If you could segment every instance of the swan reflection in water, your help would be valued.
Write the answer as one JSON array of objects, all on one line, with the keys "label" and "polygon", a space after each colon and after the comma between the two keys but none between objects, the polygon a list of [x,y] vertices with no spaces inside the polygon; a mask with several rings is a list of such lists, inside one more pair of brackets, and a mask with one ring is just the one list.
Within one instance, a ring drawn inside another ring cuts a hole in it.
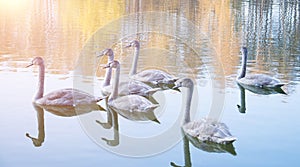
[{"label": "swan reflection in water", "polygon": [[113,128],[113,139],[108,139],[104,137],[100,138],[107,143],[107,145],[111,146],[115,146],[119,145],[119,128],[118,117],[118,113],[113,110],[109,108],[108,107],[107,112],[108,118],[106,123],[101,122],[98,120],[95,121],[103,127],[103,128],[108,129]]},{"label": "swan reflection in water", "polygon": [[85,106],[78,105],[73,107],[71,106],[45,106],[39,105],[35,103],[32,103],[34,108],[35,109],[37,113],[38,129],[38,136],[37,138],[33,137],[28,133],[26,133],[26,137],[30,138],[35,146],[38,147],[40,147],[44,141],[45,137],[44,118],[44,110],[45,110],[57,116],[64,117],[71,117],[75,116],[89,113],[93,111],[107,111],[99,105],[95,106],[91,105],[93,106],[83,105]]},{"label": "swan reflection in water", "polygon": [[245,90],[242,86],[238,84],[238,86],[240,90],[240,98],[241,100],[240,104],[241,105],[237,104],[237,107],[240,113],[246,113],[246,105],[245,94]]},{"label": "swan reflection in water", "polygon": [[153,111],[149,112],[132,113],[132,112],[124,110],[122,112],[118,111],[116,111],[107,104],[108,103],[108,99],[106,99],[107,115],[107,122],[102,122],[98,120],[96,120],[96,123],[100,124],[103,128],[108,129],[114,128],[113,129],[113,139],[108,139],[104,137],[101,138],[102,140],[106,142],[107,145],[111,146],[115,146],[119,145],[120,136],[119,131],[119,124],[118,120],[119,114],[124,118],[127,120],[132,121],[151,121],[156,123],[160,123],[155,116]]},{"label": "swan reflection in water", "polygon": [[192,167],[192,165],[190,149],[189,143],[191,142],[194,147],[195,147],[206,152],[223,153],[229,153],[233,155],[237,155],[235,151],[235,149],[232,143],[228,144],[219,144],[211,142],[198,142],[200,141],[196,138],[191,137],[186,135],[185,136],[183,131],[183,143],[184,161],[184,166],[178,165],[174,162],[170,162],[170,165],[176,167]]},{"label": "swan reflection in water", "polygon": [[246,113],[246,102],[245,89],[246,89],[251,92],[255,94],[262,95],[280,94],[282,94],[287,95],[285,91],[280,87],[270,88],[262,88],[254,86],[240,85],[238,82],[237,84],[240,90],[240,104],[237,104],[237,107],[240,113]]},{"label": "swan reflection in water", "polygon": [[26,136],[32,140],[34,146],[36,147],[40,147],[44,141],[45,137],[44,120],[44,112],[43,108],[42,108],[39,106],[33,103],[33,106],[37,113],[38,129],[38,138],[35,138],[29,135],[31,134],[27,133],[26,132]]},{"label": "swan reflection in water", "polygon": [[287,94],[283,89],[282,87],[260,87],[248,85],[245,85],[237,83],[238,86],[248,90],[249,91],[256,94],[263,95],[280,94],[282,94],[287,95]]}]

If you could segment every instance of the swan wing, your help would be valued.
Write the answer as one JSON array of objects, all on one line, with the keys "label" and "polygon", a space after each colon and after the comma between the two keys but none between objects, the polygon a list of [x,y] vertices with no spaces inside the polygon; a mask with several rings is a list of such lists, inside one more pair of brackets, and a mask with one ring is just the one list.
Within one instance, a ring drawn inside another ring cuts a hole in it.
[{"label": "swan wing", "polygon": [[144,83],[139,81],[131,80],[133,81],[125,82],[120,83],[119,88],[119,95],[123,96],[126,95],[135,94],[143,96],[146,96],[146,91],[149,89],[151,89],[151,87]]},{"label": "swan wing", "polygon": [[163,71],[159,70],[144,70],[132,76],[132,79],[138,80],[143,82],[156,83],[167,83],[171,82],[175,80],[174,77],[167,73]]},{"label": "swan wing", "polygon": [[202,120],[190,122],[184,125],[183,128],[184,132],[191,136],[196,137],[201,141],[208,141],[223,144],[230,143],[236,140],[236,138],[231,135],[227,126],[223,123],[221,123],[206,119],[200,119]]},{"label": "swan wing", "polygon": [[156,105],[152,104],[149,100],[141,96],[137,95],[130,95],[126,96],[122,96],[109,102],[109,106],[111,107],[117,112],[124,117],[131,120],[140,121],[152,120],[158,122],[153,112],[154,109],[158,107],[158,105]]},{"label": "swan wing", "polygon": [[245,85],[251,85],[259,87],[279,87],[284,85],[283,83],[279,83],[281,82],[277,79],[273,77],[263,74],[250,74],[252,75],[248,75],[243,78],[239,79],[238,82]]},{"label": "swan wing", "polygon": [[[124,96],[132,94],[136,94],[142,96],[148,96],[150,92],[151,93],[154,93],[155,90],[160,90],[158,89],[152,90],[152,87],[142,82],[136,80],[132,80],[128,82],[122,82],[119,84],[118,91],[119,96]],[[101,89],[103,95],[106,96],[110,95],[112,91],[112,86],[110,85],[108,86],[106,86]]]},{"label": "swan wing", "polygon": [[111,102],[110,103],[111,106],[117,109],[130,111],[133,112],[146,112],[150,109],[158,107],[158,105],[156,105],[152,104],[149,100],[144,97],[137,95],[129,95],[125,96],[122,96],[115,99]]},{"label": "swan wing", "polygon": [[70,88],[66,88],[66,89],[55,90],[55,91],[49,93],[40,99],[37,100],[36,103],[42,105],[48,105],[67,106],[72,106],[77,105],[90,104],[98,102],[100,99],[101,98],[96,98],[93,96],[87,93],[80,90]]}]

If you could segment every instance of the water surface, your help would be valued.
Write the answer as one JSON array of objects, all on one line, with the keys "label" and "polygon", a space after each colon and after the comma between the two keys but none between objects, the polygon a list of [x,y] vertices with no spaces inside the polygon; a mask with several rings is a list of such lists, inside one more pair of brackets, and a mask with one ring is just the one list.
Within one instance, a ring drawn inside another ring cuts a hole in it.
[{"label": "water surface", "polygon": [[[178,165],[207,166],[298,166],[297,156],[298,144],[300,140],[297,102],[299,102],[300,60],[299,35],[300,5],[298,1],[233,1],[226,0],[221,2],[203,1],[113,1],[106,2],[96,1],[64,1],[60,2],[50,1],[0,1],[0,61],[1,113],[0,130],[2,139],[0,157],[0,166],[89,166],[93,165],[110,166],[171,166],[171,162]],[[114,133],[113,129],[105,129],[95,121],[106,121],[106,111],[95,111],[78,116],[64,117],[45,111],[36,111],[31,102],[34,94],[37,81],[37,68],[24,68],[36,56],[44,57],[46,68],[45,92],[67,87],[74,87],[98,95],[105,72],[98,65],[106,63],[107,57],[96,59],[95,53],[109,47],[114,48],[115,56],[122,64],[122,77],[126,78],[131,66],[133,50],[124,48],[132,39],[138,39],[142,43],[138,69],[155,68],[163,69],[176,76],[193,78],[196,83],[193,105],[194,120],[204,117],[211,117],[225,123],[238,139],[233,145],[236,153],[235,157],[228,153],[210,153],[199,149],[182,138],[180,127],[183,115],[181,111],[186,90],[182,93],[171,91],[158,92],[154,97],[161,100],[161,106],[155,113],[162,124],[151,122],[132,122],[118,115],[118,128],[119,136]],[[270,74],[289,84],[283,88],[288,95],[279,94],[261,95],[241,90],[235,83],[241,59],[239,51],[241,46],[247,46],[249,50],[248,72]],[[172,128],[172,138],[160,138],[152,144],[151,148],[167,147],[148,153],[149,147],[132,142],[128,137],[140,139],[166,134]],[[25,135],[27,133],[37,138],[40,146],[36,147]],[[137,156],[136,152],[122,152],[131,149],[137,151],[142,158],[133,158],[127,156]],[[112,140],[116,138],[115,143],[108,145],[103,138]],[[237,107],[243,103],[245,110],[241,113]],[[138,152],[142,147],[147,153]]]}]

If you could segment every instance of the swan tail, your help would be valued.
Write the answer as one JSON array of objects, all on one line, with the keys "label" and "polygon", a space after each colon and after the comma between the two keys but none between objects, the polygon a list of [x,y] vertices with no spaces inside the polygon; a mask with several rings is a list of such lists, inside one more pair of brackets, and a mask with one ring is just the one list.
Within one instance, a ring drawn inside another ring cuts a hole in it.
[{"label": "swan tail", "polygon": [[276,89],[277,88],[280,88],[285,85],[287,84],[284,83],[279,83],[275,84]]},{"label": "swan tail", "polygon": [[109,96],[106,96],[102,97],[98,97],[96,98],[96,102],[98,102],[102,100],[107,98]]},{"label": "swan tail", "polygon": [[150,109],[154,109],[160,106],[158,105],[160,104],[153,104],[151,105],[145,108],[147,109],[145,110]]},{"label": "swan tail", "polygon": [[108,111],[100,105],[97,105],[98,108],[97,109],[101,111]]},{"label": "swan tail", "polygon": [[175,82],[180,78],[174,78],[170,80],[173,82]]},{"label": "swan tail", "polygon": [[160,121],[159,120],[155,118],[156,119],[151,120],[153,121],[159,124],[160,124]]},{"label": "swan tail", "polygon": [[153,96],[150,96],[146,97],[151,103],[155,104],[159,104]]},{"label": "swan tail", "polygon": [[230,136],[226,137],[220,140],[219,143],[222,144],[228,144],[232,143],[237,140],[237,138],[233,136]]}]

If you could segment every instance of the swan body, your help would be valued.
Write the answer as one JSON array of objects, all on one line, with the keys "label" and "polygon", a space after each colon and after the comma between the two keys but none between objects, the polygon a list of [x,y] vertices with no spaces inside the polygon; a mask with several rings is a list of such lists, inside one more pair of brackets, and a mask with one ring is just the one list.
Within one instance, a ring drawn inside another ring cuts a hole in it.
[{"label": "swan body", "polygon": [[135,49],[134,54],[134,58],[131,70],[129,74],[129,76],[133,79],[138,80],[142,82],[154,84],[154,85],[161,84],[171,84],[175,82],[178,78],[176,78],[169,74],[163,71],[154,69],[150,69],[142,71],[141,71],[137,73],[137,66],[140,48],[140,45],[138,41],[137,40],[133,40],[128,46],[125,47],[134,47]]},{"label": "swan body", "polygon": [[278,88],[284,85],[284,83],[281,83],[280,80],[277,79],[273,77],[263,74],[250,74],[246,75],[247,56],[248,52],[246,47],[242,47],[241,52],[242,50],[242,63],[241,70],[240,74],[237,79],[237,82],[242,85],[259,87],[262,88],[273,88],[278,87]]},{"label": "swan body", "polygon": [[237,80],[239,84],[245,85],[258,87],[262,88],[266,88],[279,87],[283,86],[284,84],[280,82],[281,81],[277,79],[264,74],[250,74],[252,75],[248,75],[243,78],[241,78]]},{"label": "swan body", "polygon": [[106,110],[96,103],[88,104],[77,104],[73,106],[67,105],[68,106],[56,105],[40,105],[36,103],[35,103],[36,105],[53,114],[58,116],[65,117],[70,117],[84,114],[88,113],[92,111],[96,111],[100,110],[102,111],[106,111]]},{"label": "swan body", "polygon": [[109,105],[113,110],[117,110],[119,114],[128,119],[135,121],[145,121],[152,120],[158,123],[160,122],[156,119],[156,118],[153,112],[154,109],[158,107],[158,105],[152,104],[148,99],[138,95],[129,95],[125,96],[122,96],[109,103]]},{"label": "swan body", "polygon": [[163,71],[154,69],[147,69],[149,70],[144,70],[139,72],[134,75],[131,76],[132,79],[147,83],[150,83],[155,85],[160,84],[170,84],[174,83],[177,79],[172,76],[169,74]]},{"label": "swan body", "polygon": [[233,143],[222,144],[214,142],[206,141],[202,141],[200,140],[196,137],[191,136],[187,134],[185,134],[185,135],[190,142],[197,148],[202,150],[206,152],[215,153],[229,153],[233,155],[237,155],[237,154],[233,145]]},{"label": "swan body", "polygon": [[44,92],[44,79],[45,71],[44,62],[42,58],[40,57],[35,57],[32,61],[27,67],[29,67],[33,65],[38,65],[39,67],[39,76],[38,91],[34,99],[34,103],[35,103],[42,106],[70,106],[83,105],[94,104],[103,99],[101,98],[95,97],[85,92],[75,89],[69,88],[57,90],[47,94],[47,95],[43,96]]},{"label": "swan body", "polygon": [[[157,88],[153,88],[146,84],[140,81],[135,80],[131,80],[127,82],[122,82],[119,84],[118,93],[121,97],[122,96],[133,94],[136,94],[141,96],[148,97],[152,95],[154,93],[162,89]],[[110,83],[112,75],[112,70],[111,68],[107,68],[104,80],[104,83],[101,90],[103,95],[105,96],[109,96],[111,94],[112,90],[112,86]],[[107,55],[109,57],[107,63],[111,63],[114,59],[114,54],[112,50],[113,49],[105,49],[99,56]]]},{"label": "swan body", "polygon": [[56,106],[67,106],[84,105],[89,104],[96,103],[101,100],[100,98],[98,99],[91,95],[87,93],[80,90],[75,89],[71,88],[64,88],[66,89],[55,90],[39,99],[35,100],[35,103],[39,105]]},{"label": "swan body", "polygon": [[[121,82],[119,85],[119,96],[124,96],[134,94],[139,95],[144,97],[148,97],[155,93],[156,92],[162,89],[158,88],[153,88],[146,84],[142,82],[134,80],[131,80],[127,82]],[[102,94],[105,96],[107,96],[111,94],[112,90],[112,85],[109,85],[102,88]]]},{"label": "swan body", "polygon": [[113,90],[108,99],[108,106],[110,107],[115,111],[126,118],[133,120],[138,120],[142,121],[149,120],[149,115],[150,115],[154,116],[153,121],[154,121],[158,122],[154,115],[153,110],[159,106],[160,105],[154,104],[152,104],[147,98],[137,95],[118,96],[119,79],[120,73],[120,65],[118,61],[114,60],[113,62],[108,64],[107,68],[115,68],[115,75],[113,87]]},{"label": "swan body", "polygon": [[175,82],[175,87],[184,87],[188,88],[187,97],[185,105],[185,109],[184,124],[182,128],[185,134],[189,136],[197,138],[199,141],[204,142],[211,142],[221,144],[228,144],[233,142],[237,139],[236,138],[230,134],[228,127],[223,123],[218,122],[208,119],[203,119],[195,121],[190,121],[190,109],[193,91],[194,84],[192,80],[189,78],[181,78]]},{"label": "swan body", "polygon": [[218,122],[208,119],[203,118],[203,119],[196,121],[190,122],[186,124],[182,127],[185,133],[189,135],[197,138],[201,141],[215,142],[216,143],[223,144],[230,143],[236,140],[236,138],[231,135],[227,126],[223,123]]}]

